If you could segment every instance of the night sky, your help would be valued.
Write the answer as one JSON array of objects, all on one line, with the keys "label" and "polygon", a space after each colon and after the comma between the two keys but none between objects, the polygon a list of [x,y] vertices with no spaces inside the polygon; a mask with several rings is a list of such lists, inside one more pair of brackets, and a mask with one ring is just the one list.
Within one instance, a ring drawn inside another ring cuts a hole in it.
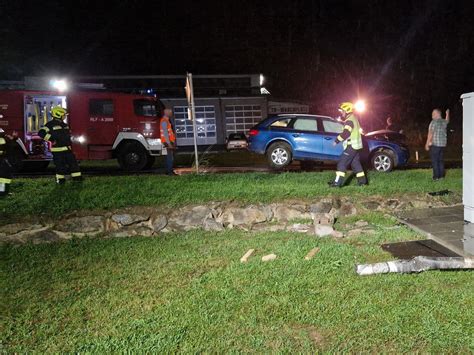
[{"label": "night sky", "polygon": [[460,114],[459,96],[464,92],[474,91],[474,1],[452,0],[389,0],[355,1],[324,0],[279,2],[273,1],[136,1],[126,0],[109,2],[93,1],[14,1],[4,0],[0,3],[1,23],[0,79],[20,79],[25,75],[180,74],[190,71],[196,74],[231,74],[264,73],[268,78],[267,87],[274,97],[308,102],[318,112],[327,113],[335,103],[360,96],[368,100],[372,114],[380,118],[390,114],[401,119],[424,123],[429,120],[431,107],[452,108],[455,116]]}]

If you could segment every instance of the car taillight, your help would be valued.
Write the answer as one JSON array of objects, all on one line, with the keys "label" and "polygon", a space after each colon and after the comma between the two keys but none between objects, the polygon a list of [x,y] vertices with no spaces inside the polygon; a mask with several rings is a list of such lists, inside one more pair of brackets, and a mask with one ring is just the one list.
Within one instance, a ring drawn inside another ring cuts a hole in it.
[{"label": "car taillight", "polygon": [[259,130],[255,129],[251,129],[249,132],[249,136],[256,136],[259,132]]}]

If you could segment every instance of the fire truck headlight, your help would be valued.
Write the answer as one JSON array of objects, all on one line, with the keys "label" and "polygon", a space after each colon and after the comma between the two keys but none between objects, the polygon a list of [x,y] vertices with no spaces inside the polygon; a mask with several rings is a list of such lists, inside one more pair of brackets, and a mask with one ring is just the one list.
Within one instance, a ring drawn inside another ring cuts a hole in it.
[{"label": "fire truck headlight", "polygon": [[81,144],[85,143],[86,142],[86,138],[85,137],[81,135],[82,136],[77,137],[77,141]]},{"label": "fire truck headlight", "polygon": [[151,146],[156,146],[161,145],[161,140],[159,139],[147,139],[147,143]]}]

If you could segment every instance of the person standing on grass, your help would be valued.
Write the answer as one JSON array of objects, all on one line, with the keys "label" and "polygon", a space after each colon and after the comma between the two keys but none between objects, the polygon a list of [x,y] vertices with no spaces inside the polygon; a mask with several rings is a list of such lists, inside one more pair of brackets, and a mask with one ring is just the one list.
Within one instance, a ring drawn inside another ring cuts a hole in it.
[{"label": "person standing on grass", "polygon": [[171,122],[172,114],[172,110],[168,108],[164,110],[163,116],[160,120],[160,135],[162,144],[167,148],[166,163],[166,175],[176,175],[173,170],[174,160],[174,152],[176,148],[176,139]]},{"label": "person standing on grass", "polygon": [[433,170],[433,180],[436,181],[444,178],[445,174],[444,161],[444,151],[447,144],[447,127],[450,121],[450,110],[446,109],[446,118],[442,119],[442,114],[440,108],[435,108],[432,112],[432,120],[429,126],[428,134],[425,146],[425,150],[430,152]]},{"label": "person standing on grass", "polygon": [[335,180],[329,183],[329,187],[343,187],[347,170],[350,165],[356,176],[359,186],[363,186],[368,185],[368,181],[360,161],[360,156],[363,146],[361,127],[358,119],[354,113],[354,104],[351,102],[344,102],[338,107],[344,122],[343,132],[337,136],[335,141],[333,143],[333,147],[342,142],[344,150],[337,164],[337,168]]},{"label": "person standing on grass", "polygon": [[8,159],[10,148],[11,144],[15,142],[18,138],[18,134],[14,131],[12,135],[7,135],[1,127],[0,129],[0,197],[7,196],[12,180],[12,175],[13,169]]},{"label": "person standing on grass", "polygon": [[66,174],[70,173],[73,181],[78,182],[82,182],[83,178],[75,156],[72,150],[71,130],[65,121],[68,115],[68,111],[64,108],[60,106],[56,106],[51,109],[51,115],[53,119],[45,124],[39,131],[38,134],[43,140],[52,144],[51,151],[53,155],[53,161],[55,165],[56,173],[56,183],[62,185],[66,183]]}]

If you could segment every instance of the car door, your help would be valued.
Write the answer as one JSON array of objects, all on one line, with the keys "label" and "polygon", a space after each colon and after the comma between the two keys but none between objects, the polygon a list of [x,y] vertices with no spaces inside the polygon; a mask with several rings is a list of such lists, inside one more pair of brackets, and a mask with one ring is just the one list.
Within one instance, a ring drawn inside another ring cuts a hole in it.
[{"label": "car door", "polygon": [[322,133],[319,128],[317,117],[304,116],[296,117],[292,124],[292,130],[290,139],[292,140],[295,158],[307,158],[320,159],[322,155],[323,141]]},{"label": "car door", "polygon": [[343,124],[337,121],[328,119],[321,119],[324,132],[322,142],[322,148],[325,159],[332,160],[337,160],[343,152],[343,146],[342,142],[334,146],[333,143],[338,135],[343,132]]}]

